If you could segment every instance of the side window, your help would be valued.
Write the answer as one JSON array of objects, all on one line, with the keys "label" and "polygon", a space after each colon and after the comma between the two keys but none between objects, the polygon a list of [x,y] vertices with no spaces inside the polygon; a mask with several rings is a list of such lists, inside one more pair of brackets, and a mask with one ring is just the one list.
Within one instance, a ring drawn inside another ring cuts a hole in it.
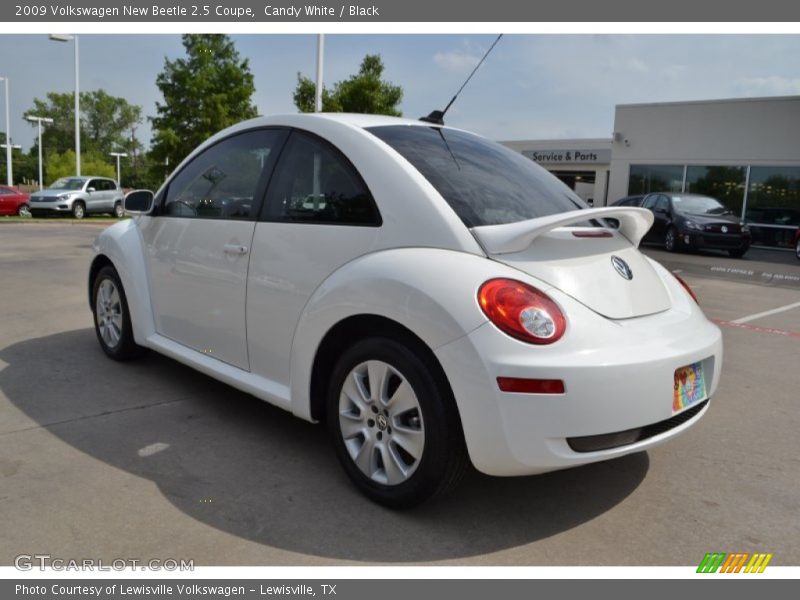
[{"label": "side window", "polygon": [[669,203],[667,197],[663,196],[664,195],[659,195],[655,206],[656,210],[661,211],[667,212],[669,208]]},{"label": "side window", "polygon": [[104,190],[109,191],[114,191],[118,188],[116,188],[116,184],[114,181],[110,180],[104,180]]},{"label": "side window", "polygon": [[251,219],[257,215],[260,199],[263,194],[264,174],[270,171],[286,134],[282,129],[265,129],[242,133],[226,139],[208,148],[189,163],[170,181],[161,213],[168,216],[213,219]]},{"label": "side window", "polygon": [[343,155],[331,145],[316,137],[295,131],[290,136],[277,167],[268,191],[266,220],[327,224],[380,226],[381,218],[370,193],[357,171]]},{"label": "side window", "polygon": [[654,209],[658,195],[652,194],[646,197],[643,203],[643,208],[646,208],[652,210]]},{"label": "side window", "polygon": [[94,188],[95,191],[102,191],[103,189],[102,185],[102,181],[97,179],[93,179],[88,182],[85,189],[88,191],[89,188]]}]

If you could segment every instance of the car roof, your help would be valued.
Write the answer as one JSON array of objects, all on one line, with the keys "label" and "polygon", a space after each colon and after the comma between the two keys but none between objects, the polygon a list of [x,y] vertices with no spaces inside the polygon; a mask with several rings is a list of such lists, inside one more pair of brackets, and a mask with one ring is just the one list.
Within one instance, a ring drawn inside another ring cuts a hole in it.
[{"label": "car roof", "polygon": [[260,125],[259,121],[263,120],[264,125],[274,124],[275,122],[287,117],[290,117],[292,121],[297,122],[297,118],[304,119],[323,119],[347,124],[362,128],[372,127],[386,125],[410,125],[437,126],[434,124],[420,121],[417,119],[413,119],[383,115],[352,113],[286,113],[260,117],[246,122],[249,127]]}]

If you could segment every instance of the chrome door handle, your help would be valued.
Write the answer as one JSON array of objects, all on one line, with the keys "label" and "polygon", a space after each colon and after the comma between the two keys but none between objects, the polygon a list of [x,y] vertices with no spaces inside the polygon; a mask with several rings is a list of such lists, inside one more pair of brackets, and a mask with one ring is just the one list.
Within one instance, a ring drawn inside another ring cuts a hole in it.
[{"label": "chrome door handle", "polygon": [[247,254],[248,250],[246,246],[235,244],[225,244],[223,248],[225,253],[227,254],[242,255]]}]

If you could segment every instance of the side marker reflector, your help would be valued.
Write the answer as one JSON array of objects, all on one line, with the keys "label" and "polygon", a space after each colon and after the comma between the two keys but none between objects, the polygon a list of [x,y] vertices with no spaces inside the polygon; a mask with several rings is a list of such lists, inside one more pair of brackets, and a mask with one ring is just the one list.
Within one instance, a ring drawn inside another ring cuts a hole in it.
[{"label": "side marker reflector", "polygon": [[538,394],[563,394],[565,391],[564,381],[557,379],[537,379],[498,377],[497,382],[500,390],[504,392]]}]

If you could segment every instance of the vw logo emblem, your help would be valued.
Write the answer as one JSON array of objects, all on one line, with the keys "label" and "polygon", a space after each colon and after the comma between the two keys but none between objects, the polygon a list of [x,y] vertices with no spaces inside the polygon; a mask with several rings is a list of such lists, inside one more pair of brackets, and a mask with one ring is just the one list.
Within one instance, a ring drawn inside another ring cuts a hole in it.
[{"label": "vw logo emblem", "polygon": [[721,228],[721,232],[723,233],[727,233],[728,231],[728,227],[723,225]]},{"label": "vw logo emblem", "polygon": [[378,427],[380,431],[386,430],[389,424],[387,417],[382,413],[377,415],[376,422]]},{"label": "vw logo emblem", "polygon": [[618,273],[622,277],[627,280],[631,280],[633,277],[632,271],[627,263],[622,259],[616,256],[612,255],[611,258],[611,262],[614,268]]}]

